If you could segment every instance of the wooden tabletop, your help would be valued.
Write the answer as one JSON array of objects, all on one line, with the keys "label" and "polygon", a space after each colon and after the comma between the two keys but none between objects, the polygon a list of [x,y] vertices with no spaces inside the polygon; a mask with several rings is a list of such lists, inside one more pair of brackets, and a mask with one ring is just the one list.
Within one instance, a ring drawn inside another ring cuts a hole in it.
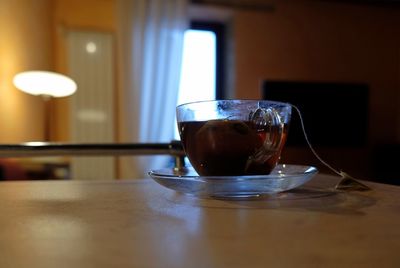
[{"label": "wooden tabletop", "polygon": [[375,190],[368,192],[336,193],[318,188],[334,184],[336,177],[318,174],[309,184],[300,189],[255,201],[237,201],[204,199],[178,194],[157,184],[150,179],[105,182],[85,181],[52,181],[0,182],[0,267],[381,267],[400,267],[400,187],[369,183]]}]

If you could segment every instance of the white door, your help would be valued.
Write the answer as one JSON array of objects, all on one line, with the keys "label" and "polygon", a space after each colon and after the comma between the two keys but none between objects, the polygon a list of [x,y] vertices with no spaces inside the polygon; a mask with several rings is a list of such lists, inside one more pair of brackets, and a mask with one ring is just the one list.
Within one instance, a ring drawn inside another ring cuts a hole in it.
[{"label": "white door", "polygon": [[[70,116],[71,142],[84,143],[106,143],[115,141],[115,125],[114,110],[115,92],[113,42],[113,38],[112,34],[107,33],[76,31],[69,31],[68,36],[67,47],[69,75],[77,82],[78,88],[77,92],[71,98]],[[115,157],[102,157],[73,157],[71,164],[71,179],[114,179],[116,175],[116,168]]]}]

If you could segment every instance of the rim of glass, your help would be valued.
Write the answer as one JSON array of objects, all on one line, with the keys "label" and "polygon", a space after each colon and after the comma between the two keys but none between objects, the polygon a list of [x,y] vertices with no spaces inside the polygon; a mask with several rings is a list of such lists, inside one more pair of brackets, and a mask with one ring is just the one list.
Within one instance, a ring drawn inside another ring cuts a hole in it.
[{"label": "rim of glass", "polygon": [[268,103],[285,106],[292,106],[291,104],[287,102],[283,102],[270,100],[250,99],[222,99],[218,100],[207,100],[195,101],[184,103],[177,105],[177,109],[183,106],[200,103],[208,103],[226,101],[239,101],[244,103],[249,102],[247,103],[254,102],[263,102]]}]

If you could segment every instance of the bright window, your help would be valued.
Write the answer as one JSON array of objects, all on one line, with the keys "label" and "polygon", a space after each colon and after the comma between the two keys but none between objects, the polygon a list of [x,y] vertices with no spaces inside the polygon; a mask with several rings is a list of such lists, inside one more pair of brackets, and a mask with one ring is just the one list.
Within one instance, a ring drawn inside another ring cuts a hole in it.
[{"label": "bright window", "polygon": [[215,87],[216,83],[216,37],[214,32],[203,30],[186,30],[184,38],[184,43],[183,58],[181,76],[179,91],[178,104],[194,101],[215,99],[216,95],[216,91]]},{"label": "bright window", "polygon": [[[196,30],[190,29],[185,32],[184,39],[183,57],[180,83],[178,97],[178,105],[184,103],[205,100],[212,100],[216,99],[216,35],[213,31],[205,30]],[[177,128],[175,128],[175,139],[179,139],[179,136]]]}]

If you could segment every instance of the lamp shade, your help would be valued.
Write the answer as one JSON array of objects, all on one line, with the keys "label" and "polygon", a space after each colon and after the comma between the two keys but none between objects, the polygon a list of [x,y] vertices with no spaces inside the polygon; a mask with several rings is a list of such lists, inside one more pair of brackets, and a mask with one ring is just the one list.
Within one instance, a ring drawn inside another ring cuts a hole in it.
[{"label": "lamp shade", "polygon": [[57,73],[45,71],[28,71],[19,73],[14,77],[13,82],[16,88],[26,93],[34,95],[41,95],[55,97],[63,97],[71,95],[77,90],[77,84],[70,78],[64,75]]}]

